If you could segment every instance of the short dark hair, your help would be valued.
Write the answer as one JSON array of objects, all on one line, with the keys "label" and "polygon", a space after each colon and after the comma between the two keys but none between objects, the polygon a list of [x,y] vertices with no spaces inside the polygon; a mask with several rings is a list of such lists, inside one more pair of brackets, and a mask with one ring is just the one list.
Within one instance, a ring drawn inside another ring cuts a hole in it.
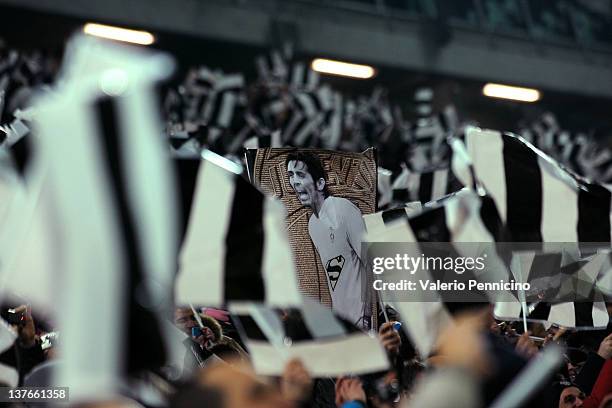
[{"label": "short dark hair", "polygon": [[328,195],[326,174],[322,164],[319,158],[316,154],[306,151],[295,150],[287,154],[285,162],[285,167],[287,167],[290,161],[301,161],[306,165],[308,173],[312,176],[313,180],[315,183],[322,178],[325,182],[325,186],[323,190],[325,197],[329,196]]}]

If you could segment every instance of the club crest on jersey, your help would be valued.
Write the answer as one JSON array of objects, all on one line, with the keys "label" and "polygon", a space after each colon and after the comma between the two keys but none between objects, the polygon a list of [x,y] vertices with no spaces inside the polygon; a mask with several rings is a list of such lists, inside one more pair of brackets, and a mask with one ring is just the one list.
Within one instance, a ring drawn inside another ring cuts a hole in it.
[{"label": "club crest on jersey", "polygon": [[325,267],[332,290],[335,290],[336,285],[342,270],[345,262],[345,258],[341,255],[328,260]]}]

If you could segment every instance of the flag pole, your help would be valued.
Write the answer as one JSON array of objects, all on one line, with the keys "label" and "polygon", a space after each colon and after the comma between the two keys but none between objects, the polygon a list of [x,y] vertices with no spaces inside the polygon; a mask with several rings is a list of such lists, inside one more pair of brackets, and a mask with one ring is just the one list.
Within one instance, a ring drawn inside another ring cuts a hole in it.
[{"label": "flag pole", "polygon": [[508,387],[502,392],[492,404],[490,408],[513,408],[521,406],[538,388],[551,374],[560,364],[563,356],[562,349],[558,346],[554,345],[548,347],[534,358],[520,375],[512,381]]},{"label": "flag pole", "polygon": [[194,317],[200,328],[203,329],[204,327],[203,323],[199,314],[194,307],[192,303],[190,303],[190,307],[194,315]]},{"label": "flag pole", "polygon": [[[528,333],[527,318],[528,311],[527,306],[525,292],[522,284],[518,291],[519,299],[521,306],[523,318],[523,323],[524,333]],[[517,270],[519,277],[520,283],[524,283],[522,271],[522,265],[520,261],[520,255],[519,260]]]}]

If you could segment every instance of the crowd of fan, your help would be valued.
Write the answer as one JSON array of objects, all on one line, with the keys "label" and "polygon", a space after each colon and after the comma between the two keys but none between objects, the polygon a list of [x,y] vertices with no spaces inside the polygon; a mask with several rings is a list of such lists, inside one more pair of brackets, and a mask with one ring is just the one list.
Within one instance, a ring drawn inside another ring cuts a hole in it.
[{"label": "crowd of fan", "polygon": [[[612,403],[612,326],[600,331],[577,332],[555,327],[532,324],[528,333],[518,334],[512,323],[496,321],[489,306],[477,305],[457,312],[453,324],[441,334],[431,355],[420,357],[404,332],[395,328],[392,321],[382,322],[378,329],[378,337],[387,353],[393,368],[387,372],[372,373],[358,376],[350,373],[338,378],[313,378],[300,360],[289,360],[281,377],[266,377],[257,375],[250,363],[248,351],[242,343],[230,313],[219,309],[201,308],[198,322],[191,308],[176,308],[174,318],[175,326],[184,333],[185,358],[182,367],[165,366],[149,373],[133,373],[135,377],[147,379],[159,395],[157,403],[126,387],[124,395],[94,406],[166,406],[179,408],[202,407],[218,408],[271,407],[355,408],[362,407],[470,407],[489,406],[540,352],[553,344],[563,345],[565,351],[563,365],[520,406],[567,408],[576,407],[610,408]],[[53,374],[62,360],[61,335],[41,319],[35,321],[30,307],[23,305],[11,309],[20,319],[9,326],[17,334],[14,344],[0,356],[0,381],[3,386],[49,387],[53,385]],[[388,307],[388,317],[402,320]],[[292,325],[287,313],[284,320],[286,325]],[[608,311],[612,316],[612,305],[608,304]],[[3,319],[9,318],[4,307]]]},{"label": "crowd of fan", "polygon": [[[231,314],[217,309],[200,309],[198,319],[191,309],[176,309],[173,322],[184,334],[185,360],[181,366],[160,367],[154,372],[132,374],[150,385],[159,397],[155,403],[130,387],[127,378],[123,398],[91,405],[102,406],[150,406],[231,408],[256,407],[468,407],[489,406],[541,351],[554,344],[563,345],[565,352],[565,361],[546,383],[537,389],[523,405],[538,407],[612,407],[612,327],[598,331],[575,331],[532,324],[528,333],[518,334],[516,323],[495,321],[489,306],[474,306],[457,312],[452,326],[440,335],[433,353],[427,356],[418,355],[413,343],[405,333],[394,328],[393,321],[402,319],[392,310],[386,311],[391,321],[379,316],[378,336],[387,353],[393,368],[387,372],[358,375],[348,373],[338,378],[313,378],[300,360],[289,360],[282,376],[274,378],[257,375],[250,363],[248,347],[244,346]],[[4,320],[12,322],[10,329],[17,335],[15,341],[0,357],[0,382],[9,386],[51,386],[54,373],[62,359],[61,340],[61,334],[42,319],[34,318],[31,309],[24,305],[5,305],[2,310]],[[185,132],[187,139],[194,138],[203,144],[212,144],[226,133],[240,133],[246,122],[247,129],[243,136],[266,136],[274,127],[286,131],[287,117],[289,111],[277,108],[278,96],[273,92],[283,88],[270,77],[257,85],[260,92],[251,95],[238,106],[247,112],[241,114],[238,128],[210,121],[202,123],[189,117],[202,111],[196,87],[210,88],[210,84],[198,84],[195,77],[191,88],[177,91],[174,103],[169,101],[170,132]],[[44,60],[10,54],[0,66],[0,72],[11,72],[0,79],[0,84],[12,97],[6,107],[1,106],[2,124],[10,127],[15,110],[27,106],[17,102],[19,94],[35,85],[37,65],[32,62]],[[363,120],[357,127],[349,114],[342,116],[341,141],[356,142],[347,129],[366,136],[353,147],[370,146],[383,129],[385,121],[393,119],[392,109],[366,112],[378,105],[378,98],[361,103]],[[390,159],[386,152],[395,151],[393,144],[379,146],[381,157]],[[323,112],[320,120],[331,121],[330,112]],[[317,99],[312,88],[300,91]],[[318,120],[302,110],[304,120]],[[17,321],[6,313],[10,307]],[[612,315],[612,307],[608,304],[608,313]],[[188,99],[180,97],[191,92]],[[290,327],[291,318],[284,321]]]},{"label": "crowd of fan", "polygon": [[[179,73],[174,81],[163,86],[161,110],[170,142],[175,149],[196,152],[205,147],[226,156],[239,155],[244,147],[286,146],[317,147],[359,152],[371,146],[378,149],[379,165],[393,172],[395,179],[406,165],[412,172],[420,173],[449,166],[449,149],[445,142],[447,135],[461,135],[466,124],[479,125],[473,118],[461,117],[452,104],[435,111],[436,96],[428,85],[415,90],[413,102],[401,107],[388,96],[388,91],[378,87],[368,96],[343,95],[324,82],[287,48],[282,51],[275,51],[256,60],[257,78],[245,78],[242,73],[229,73],[203,66],[187,68],[183,77]],[[27,111],[32,95],[42,90],[50,91],[59,67],[59,58],[38,50],[25,52],[3,47],[0,42],[0,146],[7,140],[10,144],[28,132],[32,112]],[[552,113],[548,112],[535,120],[522,118],[514,129],[503,129],[518,132],[529,141],[572,171],[595,182],[606,184],[612,181],[612,152],[597,138],[595,129],[573,132],[566,131]],[[275,146],[271,135],[279,133],[280,138]]]}]

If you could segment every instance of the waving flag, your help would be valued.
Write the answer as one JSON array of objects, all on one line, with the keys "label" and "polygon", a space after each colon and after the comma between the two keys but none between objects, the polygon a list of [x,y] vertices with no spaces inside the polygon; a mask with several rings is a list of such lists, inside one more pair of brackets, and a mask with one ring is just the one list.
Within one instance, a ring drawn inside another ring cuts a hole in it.
[{"label": "waving flag", "polygon": [[48,265],[48,272],[63,290],[57,291],[59,307],[58,324],[62,334],[63,364],[55,380],[58,385],[69,386],[71,401],[89,401],[116,394],[128,375],[164,365],[173,345],[168,342],[160,320],[171,313],[171,291],[176,255],[176,219],[167,215],[175,213],[170,165],[161,134],[160,120],[156,115],[153,89],[155,82],[168,76],[173,63],[165,56],[84,37],[76,37],[70,44],[64,68],[64,82],[57,94],[44,97],[36,103],[38,139],[42,160],[48,164],[48,198],[56,232],[55,263]]},{"label": "waving flag", "polygon": [[[588,259],[589,253],[580,254],[586,248],[581,248],[580,243],[588,243],[610,248],[610,215],[611,193],[602,186],[590,183],[566,171],[549,157],[519,137],[494,131],[471,128],[466,133],[467,150],[472,158],[471,173],[459,172],[467,185],[480,184],[494,200],[507,231],[509,240],[521,242],[565,243],[576,248],[568,252],[561,251],[564,257],[556,269],[547,269],[548,279],[561,278],[560,274],[574,263],[580,266],[580,262]],[[584,274],[585,268],[593,268],[593,260],[582,267],[575,269],[568,282],[583,282],[565,287],[565,296],[571,295],[574,301],[561,303],[544,302],[530,305],[527,320],[538,320],[570,327],[581,328],[600,327],[603,321],[601,297],[587,296],[600,280],[605,279],[605,270],[595,276]],[[518,300],[497,305],[496,314],[501,318],[519,318],[522,314]],[[531,270],[529,266],[524,266],[525,271]]]},{"label": "waving flag", "polygon": [[206,306],[220,306],[233,301],[257,301],[278,306],[296,305],[301,303],[291,249],[284,228],[284,211],[282,204],[266,197],[240,175],[242,171],[241,166],[209,151],[203,151],[203,160],[181,159],[176,162],[181,185],[184,219],[184,236],[179,256],[179,272],[177,278],[175,295],[177,303],[186,305],[190,303]]},{"label": "waving flag", "polygon": [[[514,242],[589,242],[610,243],[610,217],[611,193],[600,185],[590,183],[567,172],[549,157],[519,137],[494,131],[471,128],[466,135],[467,151],[472,159],[475,176],[494,200],[502,219],[509,231]],[[467,180],[467,185],[473,184]]]},{"label": "waving flag", "polygon": [[346,321],[336,317],[328,308],[313,302],[306,302],[302,307],[291,309],[275,309],[254,305],[232,306],[231,311],[251,357],[256,373],[264,375],[281,375],[287,362],[293,358],[299,358],[313,377],[336,377],[347,373],[360,374],[382,371],[389,369],[389,361],[379,340],[361,331]]}]

